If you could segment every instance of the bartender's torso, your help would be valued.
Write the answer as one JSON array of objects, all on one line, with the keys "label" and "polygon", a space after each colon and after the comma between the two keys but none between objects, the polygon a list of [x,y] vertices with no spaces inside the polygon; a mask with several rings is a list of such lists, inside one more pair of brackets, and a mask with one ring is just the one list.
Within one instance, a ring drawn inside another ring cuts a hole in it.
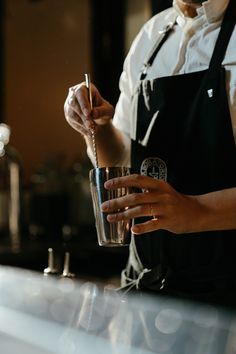
[{"label": "bartender's torso", "polygon": [[[124,66],[124,70],[121,76],[120,83],[121,95],[116,107],[115,115],[113,120],[114,124],[125,133],[129,135],[132,128],[132,114],[130,111],[130,102],[137,86],[139,83],[140,71],[142,70],[143,64],[152,47],[161,35],[160,31],[177,15],[176,26],[162,47],[162,51],[158,53],[152,65],[149,69],[147,75],[147,79],[183,74],[207,69],[212,55],[222,20],[222,11],[228,6],[228,0],[211,0],[204,4],[198,11],[198,16],[192,19],[184,17],[178,9],[177,5],[173,8],[168,9],[157,15],[147,22],[135,39],[127,56]],[[233,130],[236,141],[236,52],[235,48],[236,38],[236,30],[234,30],[227,48],[226,54],[222,64],[226,70],[226,83]],[[163,56],[163,52],[167,54]]]},{"label": "bartender's torso", "polygon": [[[143,159],[155,156],[162,157],[170,168],[170,174],[167,179],[179,191],[189,194],[199,194],[226,188],[235,187],[236,175],[236,153],[231,121],[231,117],[225,87],[225,70],[221,67],[222,60],[215,59],[218,64],[211,66],[211,70],[207,70],[219,31],[216,21],[213,31],[216,35],[211,52],[201,53],[201,46],[194,56],[194,42],[202,40],[208,41],[208,31],[204,36],[200,34],[204,26],[204,20],[195,34],[194,21],[189,20],[181,34],[179,50],[176,56],[169,54],[168,48],[176,34],[180,36],[179,29],[175,30],[155,54],[155,60],[163,61],[163,66],[170,70],[170,62],[174,62],[173,58],[177,58],[172,73],[161,78],[157,77],[150,80],[147,75],[141,77],[142,83],[134,95],[138,97],[137,119],[130,124],[136,124],[137,128],[132,139],[132,166],[138,173]],[[179,276],[180,282],[180,288],[193,291],[204,291],[209,283],[209,291],[218,286],[219,280],[228,283],[228,274],[233,274],[236,265],[232,251],[236,246],[235,235],[231,232],[209,234],[183,235],[177,238],[161,229],[156,233],[135,241],[139,256],[145,267],[152,268],[162,263],[172,270],[172,285],[179,287],[175,282]],[[156,109],[159,114],[148,143],[144,144],[143,133],[153,116],[156,120]],[[204,14],[199,14],[195,20],[200,24],[201,17],[206,19],[208,27],[209,19],[204,8]],[[229,142],[225,148],[224,153],[220,150],[222,141]],[[159,67],[152,62],[152,66],[148,68],[148,74],[151,68],[155,71]],[[222,112],[218,111],[220,101],[223,108]],[[202,61],[206,60],[206,67],[200,65]],[[175,105],[171,102],[177,97]],[[198,66],[198,70],[193,70],[194,66]],[[224,57],[224,51],[222,55],[213,57]],[[183,95],[180,93],[183,86]],[[188,54],[192,51],[191,58]],[[156,105],[155,109],[149,108]],[[216,76],[214,68],[217,68]],[[185,71],[187,66],[189,70]]]}]

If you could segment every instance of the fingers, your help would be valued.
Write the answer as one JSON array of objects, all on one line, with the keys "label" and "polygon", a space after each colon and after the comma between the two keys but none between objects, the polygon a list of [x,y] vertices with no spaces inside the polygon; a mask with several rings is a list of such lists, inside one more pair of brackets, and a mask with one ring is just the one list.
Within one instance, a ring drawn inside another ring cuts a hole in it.
[{"label": "fingers", "polygon": [[94,125],[94,121],[99,125],[103,125],[108,123],[113,116],[114,112],[113,106],[108,102],[102,98],[99,92],[95,86],[91,84],[92,95],[93,105],[93,111],[91,108],[89,100],[88,91],[85,82],[81,83],[70,88],[64,106],[65,117],[67,121],[73,128],[82,133],[87,135],[90,134],[90,130]]},{"label": "fingers", "polygon": [[[158,201],[158,194],[156,193],[132,193],[122,197],[105,201],[102,205],[102,211],[107,212],[114,212],[118,210],[118,209],[122,209],[127,207],[131,208],[140,205],[145,205],[152,206],[153,203],[158,204],[157,199]],[[139,215],[137,216],[149,215],[149,212],[148,214]],[[153,215],[153,212],[151,212],[150,215]]]},{"label": "fingers", "polygon": [[150,217],[149,221],[139,224],[135,224],[132,228],[133,233],[140,234],[161,229],[169,231],[176,234],[188,233],[195,232],[201,229],[205,222],[205,216],[206,212],[196,196],[192,196],[180,193],[171,186],[168,182],[154,179],[146,176],[131,175],[123,177],[112,179],[105,183],[105,187],[109,189],[137,187],[144,191],[141,193],[131,193],[123,197],[114,199],[107,201],[102,204],[102,210],[107,213],[107,218],[109,222],[116,222],[129,219],[133,219],[141,217]]},{"label": "fingers", "polygon": [[[117,213],[110,214],[107,216],[107,220],[112,223],[117,223],[115,222],[123,221],[139,217],[147,216],[151,217],[151,219],[143,223],[136,224],[132,226],[131,231],[135,234],[142,234],[154,231],[162,228],[161,225],[163,225],[162,220],[166,219],[165,218],[163,214],[162,216],[161,210],[156,203],[154,204],[147,204],[139,206],[132,208],[127,208],[123,211],[120,211]],[[153,216],[157,214],[158,212],[158,216]]]},{"label": "fingers", "polygon": [[[131,227],[131,231],[135,234],[142,234],[150,232],[161,229],[162,222],[162,218],[163,217],[159,216],[154,218],[153,217],[149,220],[143,223],[136,224]],[[108,217],[108,221],[111,222],[117,222],[123,220],[129,219],[132,217],[126,217],[121,218],[120,214],[116,214],[112,215],[109,215]]]},{"label": "fingers", "polygon": [[135,207],[128,208],[126,207],[122,212],[119,208],[119,212],[113,212],[112,214],[108,214],[107,219],[110,222],[117,222],[123,220],[127,220],[139,217],[149,216],[153,218],[153,217],[158,211],[158,215],[160,215],[160,208],[158,208],[158,204],[157,203],[153,204],[148,203],[150,204],[147,204],[139,205]]},{"label": "fingers", "polygon": [[107,121],[111,119],[112,116],[113,118],[114,112],[114,108],[108,101],[104,100],[103,101],[101,104],[101,105],[94,107],[92,114],[93,119],[99,124],[99,123],[102,124],[107,123]]},{"label": "fingers", "polygon": [[[173,189],[168,182],[162,180],[158,180],[150,177],[138,175],[131,175],[128,176],[112,179],[106,182],[104,186],[108,189],[125,188],[138,188],[144,192],[137,193],[131,193],[123,197],[114,199],[107,201],[102,204],[102,211],[107,213],[107,220],[112,223],[124,220],[133,219],[141,217],[150,217],[150,220],[146,222],[134,225],[132,228],[133,233],[138,234],[144,233],[157,230],[161,228],[172,232],[179,233],[182,224],[184,226],[187,213],[190,208],[188,207],[189,203],[186,203],[186,197]],[[181,218],[181,223],[178,222]]]},{"label": "fingers", "polygon": [[123,177],[112,179],[105,183],[105,187],[110,189],[134,187],[140,187],[147,192],[134,193],[130,193],[122,197],[108,200],[103,203],[101,207],[103,212],[109,213],[108,214],[107,218],[109,222],[114,222],[145,216],[153,217],[155,215],[160,215],[164,213],[168,207],[169,201],[169,195],[167,192],[169,186],[166,182],[157,180],[146,176],[132,175]]},{"label": "fingers", "polygon": [[132,193],[122,197],[114,199],[109,200],[103,203],[101,207],[102,211],[107,213],[107,220],[112,223],[114,223],[125,220],[134,219],[140,217],[151,217],[151,222],[142,223],[137,225],[133,226],[132,231],[137,234],[144,233],[156,230],[160,227],[159,221],[165,214],[168,207],[168,198],[166,198],[166,194],[162,194],[158,192],[152,192],[142,193]]},{"label": "fingers", "polygon": [[163,228],[161,225],[162,225],[162,218],[158,217],[159,218],[154,218],[150,220],[146,221],[148,222],[133,225],[131,229],[132,232],[137,235],[142,234],[143,234],[154,231],[159,230]]},{"label": "fingers", "polygon": [[91,114],[91,108],[89,100],[88,90],[86,86],[85,82],[82,83],[70,89],[74,94],[74,97],[76,102],[74,105],[78,107],[80,113],[78,114],[83,115],[88,118]]},{"label": "fingers", "polygon": [[76,120],[73,120],[69,121],[69,123],[72,127],[74,129],[80,133],[85,136],[87,136],[91,133],[81,124],[79,124]]},{"label": "fingers", "polygon": [[77,85],[77,86],[70,88],[64,106],[65,117],[67,121],[73,128],[79,132],[84,135],[89,135],[90,133],[89,128],[90,130],[91,122],[83,113],[81,107],[77,99],[76,95],[77,89],[82,87],[81,85]]},{"label": "fingers", "polygon": [[160,189],[161,190],[165,187],[166,183],[166,182],[162,180],[158,180],[151,177],[139,175],[140,174],[132,174],[132,175],[111,179],[105,182],[104,186],[108,189],[114,189],[122,187],[129,187],[138,188],[144,190]]},{"label": "fingers", "polygon": [[[158,203],[150,203],[128,208],[124,208],[123,211],[119,209],[119,211],[107,215],[107,220],[111,223],[115,223],[121,221],[129,220],[134,218],[148,216],[152,219],[143,223],[136,224],[132,226],[131,231],[135,234],[142,234],[160,229],[161,225],[160,221],[162,218],[161,208],[158,207]],[[158,216],[153,216],[157,214],[158,212]]]},{"label": "fingers", "polygon": [[73,87],[69,89],[68,99],[68,103],[69,105],[75,113],[79,116],[83,115],[82,110],[78,102],[76,95],[76,89]]}]

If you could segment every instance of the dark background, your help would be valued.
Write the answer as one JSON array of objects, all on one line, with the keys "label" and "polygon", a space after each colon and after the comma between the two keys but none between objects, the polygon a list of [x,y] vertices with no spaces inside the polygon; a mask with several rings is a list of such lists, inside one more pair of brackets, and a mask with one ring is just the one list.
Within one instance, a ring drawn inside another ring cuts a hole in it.
[{"label": "dark background", "polygon": [[[23,195],[27,203],[26,209],[22,234],[22,247],[20,252],[15,254],[8,250],[0,239],[0,264],[7,264],[42,271],[47,265],[47,249],[53,246],[58,267],[62,270],[65,251],[70,251],[72,268],[79,276],[89,276],[102,277],[119,276],[121,270],[125,265],[128,253],[128,248],[118,249],[108,249],[100,247],[97,244],[94,220],[90,217],[75,224],[76,216],[86,207],[91,211],[91,202],[87,196],[82,196],[79,184],[70,185],[74,199],[73,204],[76,210],[71,210],[74,216],[73,223],[66,203],[68,196],[63,188],[60,195],[52,195],[50,187],[44,186],[44,195],[40,194],[38,186],[33,185],[31,177],[24,184]],[[118,83],[125,55],[125,18],[127,10],[127,2],[123,0],[116,1],[106,0],[90,0],[90,17],[89,28],[91,43],[90,57],[93,80],[103,94],[111,103],[115,104],[118,98],[119,92]],[[15,9],[9,8],[7,1],[1,0],[0,5],[0,40],[1,44],[0,67],[0,121],[8,123],[6,108],[6,72],[9,78],[8,67],[6,61],[6,36],[8,28],[6,22],[13,26],[13,30],[17,35],[17,26],[21,25],[14,17],[19,5],[18,0],[12,0]],[[51,156],[46,165],[40,167],[34,174],[34,178],[40,175],[46,180],[49,175],[55,177],[55,183],[61,182],[61,187],[69,177],[72,181],[76,178],[82,183],[86,182],[88,171],[92,166],[87,159],[81,158],[66,172],[61,168],[64,157],[59,154],[58,156]],[[45,31],[46,35],[52,36],[57,33],[56,28],[49,27],[50,33],[44,27],[43,16],[55,16],[53,6],[50,0],[28,0],[29,8],[26,17],[22,14],[23,31],[17,39],[22,39],[27,31],[27,19],[28,13],[34,16],[42,16],[41,28],[32,28],[35,30],[36,40],[41,40],[40,31]],[[13,126],[13,143],[21,142],[25,149],[33,151],[38,147],[34,142],[35,138],[31,136],[31,128],[27,126],[22,128],[21,120],[25,113],[19,105],[19,115],[10,118]],[[19,83],[15,82],[17,88],[15,93],[13,84],[8,90],[8,108],[15,104],[13,96],[21,94],[28,104],[32,104],[31,96],[34,86],[26,86],[34,84],[34,78],[28,74],[28,68],[24,67],[25,73],[29,75],[25,89],[24,82]],[[47,78],[48,73],[54,69],[50,62],[44,73],[43,63],[40,69],[38,61],[31,70],[37,74],[36,79],[40,79],[41,73],[45,75],[44,85],[51,84],[52,79]],[[166,0],[148,0],[153,15],[170,6],[172,1]],[[68,235],[64,235],[61,231],[63,223],[70,223],[73,227]],[[34,228],[33,233],[29,226],[35,226],[35,223],[41,223],[46,231],[42,233]],[[47,143],[53,147],[54,135],[52,134],[50,141],[42,136],[42,147]],[[47,11],[53,11],[49,14],[41,13],[38,4],[47,4]],[[13,76],[15,80],[15,73],[19,70],[17,66],[18,58],[11,58],[11,65],[15,63]],[[34,111],[38,107],[33,105],[32,110],[32,127],[37,124],[41,125],[42,121],[34,121]],[[48,124],[52,124],[50,119],[55,113],[48,103]],[[34,44],[33,49],[26,47],[29,56],[35,48],[34,38],[27,38],[30,44]],[[73,132],[80,151],[83,143],[77,133]],[[27,54],[20,52],[20,43],[16,43],[19,49],[20,61]],[[62,151],[69,151],[62,136]],[[63,75],[58,85],[68,87],[68,83],[63,81]],[[52,59],[53,48],[48,47],[49,54],[47,58]],[[47,100],[45,103],[39,96],[39,104],[47,105]],[[70,54],[61,52],[62,56],[68,59]],[[78,55],[82,55],[81,46],[78,45]],[[60,98],[57,104],[61,106],[64,99]],[[55,19],[55,25],[60,25],[59,19]],[[23,130],[26,134],[26,138],[21,137]],[[78,43],[71,42],[67,45],[74,45]],[[53,38],[49,45],[54,45]],[[78,34],[72,33],[76,39]],[[54,182],[51,178],[49,185]],[[58,127],[52,128],[56,132]],[[64,123],[69,132],[69,127]],[[63,37],[58,40],[64,41]],[[45,42],[49,39],[45,37]],[[55,99],[57,93],[55,89]],[[19,128],[23,129],[19,133]]]}]

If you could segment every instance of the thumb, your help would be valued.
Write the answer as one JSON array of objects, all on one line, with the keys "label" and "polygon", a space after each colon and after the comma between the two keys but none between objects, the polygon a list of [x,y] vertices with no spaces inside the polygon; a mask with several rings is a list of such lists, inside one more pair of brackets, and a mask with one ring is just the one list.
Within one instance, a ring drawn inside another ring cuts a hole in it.
[{"label": "thumb", "polygon": [[92,112],[92,117],[95,119],[110,119],[113,117],[114,113],[114,107],[108,102],[109,101],[103,100],[101,104],[98,106],[94,107],[94,108]]}]

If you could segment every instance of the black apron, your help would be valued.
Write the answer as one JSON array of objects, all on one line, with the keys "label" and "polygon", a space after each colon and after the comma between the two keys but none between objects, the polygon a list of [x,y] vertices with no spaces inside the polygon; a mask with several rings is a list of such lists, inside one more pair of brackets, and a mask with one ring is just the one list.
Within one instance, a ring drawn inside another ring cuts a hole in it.
[{"label": "black apron", "polygon": [[[146,68],[142,74],[138,92],[136,138],[132,140],[131,151],[132,169],[138,174],[144,160],[149,161],[150,171],[146,174],[153,176],[153,171],[157,167],[156,175],[161,174],[161,165],[156,164],[154,157],[158,157],[167,167],[167,181],[179,192],[191,195],[197,195],[228,188],[236,187],[236,150],[225,85],[225,70],[221,64],[235,24],[236,11],[235,0],[231,0],[228,6],[208,69],[202,71],[168,77],[163,77],[152,80],[146,80]],[[122,285],[132,288],[135,284],[136,288],[187,294],[216,294],[223,291],[236,288],[236,231],[232,230],[196,233],[176,235],[164,230],[160,230],[141,236],[132,235],[128,266],[123,272]],[[152,52],[145,66],[147,68],[151,65],[157,53],[171,31],[172,25],[163,32],[163,37]],[[135,220],[140,223],[144,218]]]}]

